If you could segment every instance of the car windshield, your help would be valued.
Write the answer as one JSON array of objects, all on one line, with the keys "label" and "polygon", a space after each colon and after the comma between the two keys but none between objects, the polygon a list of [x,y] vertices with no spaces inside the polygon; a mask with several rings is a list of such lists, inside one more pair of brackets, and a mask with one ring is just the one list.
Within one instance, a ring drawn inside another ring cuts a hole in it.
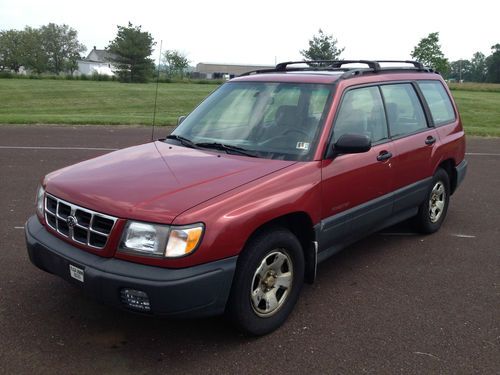
[{"label": "car windshield", "polygon": [[320,130],[322,126],[332,91],[332,86],[317,84],[295,83],[245,82],[231,82],[223,85],[211,95],[180,124],[168,138],[166,142],[178,142],[187,147],[211,148],[225,152],[257,157],[287,160],[308,160],[312,158]]}]

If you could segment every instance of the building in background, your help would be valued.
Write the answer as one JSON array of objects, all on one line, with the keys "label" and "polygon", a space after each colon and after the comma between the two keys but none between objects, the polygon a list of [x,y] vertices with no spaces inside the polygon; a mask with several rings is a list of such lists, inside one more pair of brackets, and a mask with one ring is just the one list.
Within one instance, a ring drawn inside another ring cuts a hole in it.
[{"label": "building in background", "polygon": [[86,58],[77,61],[78,67],[77,71],[74,73],[77,75],[86,75],[99,74],[103,75],[114,76],[114,71],[113,60],[114,54],[111,53],[103,49],[98,49],[94,46],[93,50],[90,52]]},{"label": "building in background", "polygon": [[255,70],[264,69],[274,68],[274,66],[268,65],[251,65],[229,64],[203,63],[198,63],[195,70],[192,74],[193,78],[218,79],[228,79],[233,78],[247,72]]}]

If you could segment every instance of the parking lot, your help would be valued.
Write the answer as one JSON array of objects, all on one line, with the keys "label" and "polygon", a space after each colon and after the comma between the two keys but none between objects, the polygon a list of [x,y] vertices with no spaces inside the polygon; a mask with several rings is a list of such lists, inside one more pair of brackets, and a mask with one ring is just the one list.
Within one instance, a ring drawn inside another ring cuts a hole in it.
[{"label": "parking lot", "polygon": [[[109,126],[20,126],[0,125],[0,206],[3,212],[0,222],[0,373],[59,373],[175,373],[196,374],[245,373],[260,374],[408,373],[491,374],[500,372],[500,138],[469,138],[467,152],[469,167],[467,178],[452,198],[446,221],[439,232],[430,236],[416,235],[406,223],[378,233],[354,245],[320,265],[316,284],[305,286],[294,312],[282,328],[270,335],[260,338],[249,338],[239,334],[221,318],[179,321],[144,317],[106,307],[83,295],[79,289],[34,267],[29,261],[25,247],[23,225],[27,218],[34,213],[34,195],[39,178],[52,170],[131,145],[150,141],[152,128]],[[167,135],[168,128],[158,128],[155,137]]]}]

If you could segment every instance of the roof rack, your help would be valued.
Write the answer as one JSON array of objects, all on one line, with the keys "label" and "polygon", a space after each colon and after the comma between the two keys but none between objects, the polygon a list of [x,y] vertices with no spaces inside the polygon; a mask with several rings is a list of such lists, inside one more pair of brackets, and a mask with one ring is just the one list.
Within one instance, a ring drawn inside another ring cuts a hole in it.
[{"label": "roof rack", "polygon": [[[434,72],[433,70],[425,67],[421,62],[409,60],[307,60],[303,61],[290,61],[277,64],[275,68],[257,70],[246,72],[240,76],[246,76],[256,74],[260,74],[282,72],[311,71],[336,71],[345,72],[341,78],[347,78],[353,76],[370,72],[374,73],[394,71],[407,71],[409,70],[421,72]],[[405,64],[413,66],[389,66],[383,67],[380,63],[399,64]],[[366,65],[366,68],[344,66],[350,64],[361,64]],[[300,65],[298,64],[307,65],[306,67],[293,67],[293,65]]]},{"label": "roof rack", "polygon": [[377,61],[363,60],[310,60],[306,61],[292,61],[280,63],[276,65],[276,71],[286,71],[289,65],[306,64],[310,66],[304,69],[309,69],[313,67],[321,69],[322,68],[338,69],[342,68],[342,65],[355,63],[358,64],[364,64],[375,71],[380,69],[380,66]]}]

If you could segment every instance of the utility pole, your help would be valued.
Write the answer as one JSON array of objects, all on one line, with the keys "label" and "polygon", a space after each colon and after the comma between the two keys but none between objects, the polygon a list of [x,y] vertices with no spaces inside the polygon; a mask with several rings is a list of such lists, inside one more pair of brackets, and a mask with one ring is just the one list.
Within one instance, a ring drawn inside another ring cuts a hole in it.
[{"label": "utility pole", "polygon": [[462,59],[460,59],[459,62],[459,83],[462,83]]}]

